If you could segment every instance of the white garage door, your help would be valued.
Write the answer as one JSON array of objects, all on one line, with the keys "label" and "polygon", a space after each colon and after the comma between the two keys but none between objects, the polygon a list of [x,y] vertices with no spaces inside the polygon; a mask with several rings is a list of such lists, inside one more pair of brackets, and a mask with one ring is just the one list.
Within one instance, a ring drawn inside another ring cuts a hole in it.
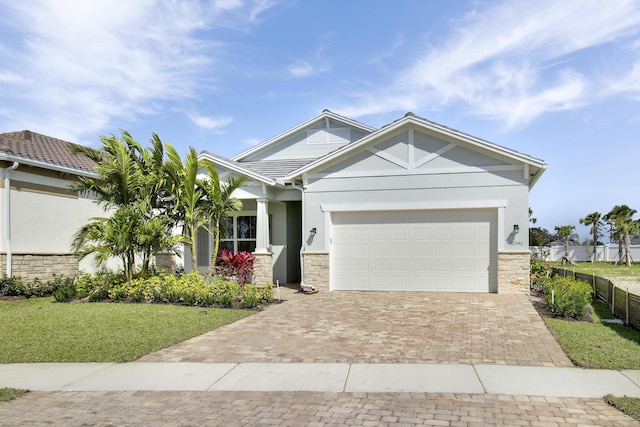
[{"label": "white garage door", "polygon": [[330,258],[331,290],[376,290],[488,292],[492,265],[491,223],[495,223],[495,210],[453,210],[449,211],[356,212],[345,213],[341,212],[332,213]]}]

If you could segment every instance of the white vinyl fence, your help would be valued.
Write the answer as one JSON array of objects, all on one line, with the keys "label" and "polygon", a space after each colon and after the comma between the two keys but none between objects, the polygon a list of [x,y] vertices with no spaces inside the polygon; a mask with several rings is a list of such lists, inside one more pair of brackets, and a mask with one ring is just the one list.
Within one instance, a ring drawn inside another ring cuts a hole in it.
[{"label": "white vinyl fence", "polygon": [[[530,249],[533,258],[549,261],[560,261],[564,254],[564,246],[555,246],[543,247],[531,246]],[[618,260],[618,253],[619,249],[618,244],[597,245],[596,261],[606,261],[610,262]],[[590,261],[594,250],[593,246],[569,246],[569,258],[575,261]],[[633,261],[640,261],[640,245],[631,245],[631,256]]]}]

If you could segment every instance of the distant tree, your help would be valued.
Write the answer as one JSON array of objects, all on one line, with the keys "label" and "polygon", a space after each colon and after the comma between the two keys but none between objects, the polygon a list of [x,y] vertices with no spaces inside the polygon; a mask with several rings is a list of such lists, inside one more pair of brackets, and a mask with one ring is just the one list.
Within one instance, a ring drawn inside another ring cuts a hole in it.
[{"label": "distant tree", "polygon": [[579,222],[584,225],[591,226],[589,233],[593,236],[593,245],[594,249],[591,258],[591,263],[595,262],[598,242],[598,237],[604,224],[602,220],[602,214],[596,211],[589,214],[583,218],[580,218]]},{"label": "distant tree", "polygon": [[564,255],[562,258],[562,263],[563,265],[567,262],[571,264],[575,264],[569,257],[568,249],[570,242],[577,240],[577,236],[574,232],[576,227],[572,225],[564,225],[562,226],[555,226],[555,230],[559,239],[563,240],[564,248]]},{"label": "distant tree", "polygon": [[557,237],[549,232],[547,229],[540,227],[533,227],[529,229],[529,241],[531,246],[549,246],[553,241],[557,239]]},{"label": "distant tree", "polygon": [[627,266],[631,266],[632,260],[630,252],[631,240],[630,242],[631,235],[637,234],[640,230],[640,222],[633,220],[633,216],[637,211],[626,205],[616,205],[610,212],[606,214],[604,218],[610,224],[610,232],[611,238],[617,240],[619,248],[618,255],[618,261],[621,265],[624,262]]},{"label": "distant tree", "polygon": [[532,224],[536,224],[537,222],[537,218],[533,217],[532,218],[533,212],[533,210],[529,207],[528,211],[529,221]]}]

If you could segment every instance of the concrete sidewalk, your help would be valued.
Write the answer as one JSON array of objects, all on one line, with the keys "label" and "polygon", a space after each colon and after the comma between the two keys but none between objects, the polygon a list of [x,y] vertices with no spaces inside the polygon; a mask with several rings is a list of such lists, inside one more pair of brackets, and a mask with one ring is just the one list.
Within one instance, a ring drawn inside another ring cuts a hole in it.
[{"label": "concrete sidewalk", "polygon": [[248,391],[271,392],[375,392],[457,393],[588,398],[603,396],[610,393],[619,396],[640,397],[640,370],[588,370],[576,368],[449,364],[365,364],[331,363],[157,363],[132,362],[128,363],[62,363],[6,364],[0,365],[0,387],[12,387],[38,391]]}]

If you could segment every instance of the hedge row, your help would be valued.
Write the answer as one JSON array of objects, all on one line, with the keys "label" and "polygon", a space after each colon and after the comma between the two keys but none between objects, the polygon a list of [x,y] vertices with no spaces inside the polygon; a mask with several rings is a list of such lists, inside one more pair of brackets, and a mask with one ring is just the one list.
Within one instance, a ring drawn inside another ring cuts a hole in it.
[{"label": "hedge row", "polygon": [[206,280],[196,272],[179,276],[168,274],[163,274],[143,279],[136,279],[125,283],[119,275],[100,274],[90,275],[82,272],[77,276],[75,282],[55,292],[54,296],[57,301],[67,302],[73,299],[87,299],[91,301],[118,301],[176,303],[190,305],[206,306],[219,305],[226,307],[255,307],[260,303],[270,303],[273,299],[273,290],[270,284],[260,287],[253,285],[247,285],[240,287],[237,282],[216,278]]}]

